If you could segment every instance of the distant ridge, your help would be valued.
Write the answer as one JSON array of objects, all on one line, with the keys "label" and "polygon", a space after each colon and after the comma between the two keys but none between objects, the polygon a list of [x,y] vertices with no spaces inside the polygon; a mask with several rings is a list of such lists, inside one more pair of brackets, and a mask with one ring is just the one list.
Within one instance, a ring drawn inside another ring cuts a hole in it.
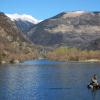
[{"label": "distant ridge", "polygon": [[[96,11],[92,12],[78,11],[74,11],[76,12],[63,12],[55,16],[45,20],[33,26],[33,28],[27,33],[31,41],[33,41],[33,43],[45,46],[57,46],[57,45],[61,46],[74,47],[84,49],[91,49],[95,50],[96,49],[100,49],[100,43],[97,41],[95,40],[99,40],[100,38],[100,12]],[[93,45],[91,44],[95,44],[95,46]],[[96,43],[94,42],[96,41]]]}]

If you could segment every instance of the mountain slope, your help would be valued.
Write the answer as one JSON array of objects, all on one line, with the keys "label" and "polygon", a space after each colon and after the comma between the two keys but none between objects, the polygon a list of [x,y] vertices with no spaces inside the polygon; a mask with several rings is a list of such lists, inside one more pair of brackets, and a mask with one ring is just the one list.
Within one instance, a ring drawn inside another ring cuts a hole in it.
[{"label": "mountain slope", "polygon": [[97,40],[99,40],[100,38],[100,12],[90,12],[78,11],[76,12],[63,12],[51,18],[45,20],[34,26],[28,33],[29,38],[33,41],[33,43],[42,45],[47,46],[54,46],[61,45],[70,47],[74,47],[84,49],[100,49],[100,43],[97,41],[98,42],[94,45],[91,45]]},{"label": "mountain slope", "polygon": [[[15,23],[8,18],[4,13],[0,13],[0,62],[3,60],[8,61],[6,62],[10,62],[13,58],[14,59],[20,60],[27,59],[29,58],[29,54],[30,55],[34,54],[34,49],[31,43],[30,42],[17,27]],[[32,56],[30,56],[31,59]],[[32,52],[33,50],[33,54]]]},{"label": "mountain slope", "polygon": [[26,34],[34,25],[34,23],[28,21],[24,21],[19,19],[20,20],[16,20],[14,21],[19,29],[24,33]]}]

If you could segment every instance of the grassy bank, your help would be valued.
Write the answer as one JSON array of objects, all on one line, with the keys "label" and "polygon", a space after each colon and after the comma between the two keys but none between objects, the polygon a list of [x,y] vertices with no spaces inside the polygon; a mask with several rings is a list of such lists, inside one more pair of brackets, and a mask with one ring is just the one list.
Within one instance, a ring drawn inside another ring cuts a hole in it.
[{"label": "grassy bank", "polygon": [[82,50],[75,48],[71,48],[62,47],[58,48],[54,50],[47,53],[47,58],[49,59],[61,61],[77,61],[92,62],[100,62],[100,50]]},{"label": "grassy bank", "polygon": [[[72,48],[60,47],[61,48],[57,48],[52,51],[49,51],[47,54],[43,54],[42,56],[48,59],[58,61],[72,61],[87,62],[100,62],[100,50],[81,50],[76,48]],[[2,50],[0,53],[0,63],[15,63],[27,60],[30,60],[39,58],[39,56],[40,56],[37,48],[27,47],[29,48],[25,49],[27,48],[19,50],[15,49],[17,50],[13,49],[15,50],[10,51],[11,49],[7,51]]]}]

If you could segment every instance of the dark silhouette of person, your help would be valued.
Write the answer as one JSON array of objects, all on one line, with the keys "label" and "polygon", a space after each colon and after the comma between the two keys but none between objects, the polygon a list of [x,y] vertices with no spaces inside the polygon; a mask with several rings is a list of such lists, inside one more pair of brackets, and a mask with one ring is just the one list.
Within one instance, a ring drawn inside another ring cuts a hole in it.
[{"label": "dark silhouette of person", "polygon": [[98,86],[99,85],[97,79],[97,75],[95,73],[91,79],[91,83],[90,84],[94,86]]}]

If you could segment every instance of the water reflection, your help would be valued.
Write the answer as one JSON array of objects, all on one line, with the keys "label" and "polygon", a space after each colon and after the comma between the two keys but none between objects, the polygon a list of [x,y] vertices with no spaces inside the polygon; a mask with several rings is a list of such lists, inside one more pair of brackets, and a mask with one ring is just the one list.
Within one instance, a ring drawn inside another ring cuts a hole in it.
[{"label": "water reflection", "polygon": [[100,93],[99,95],[100,90],[90,89],[89,93],[90,92],[91,93],[91,97],[92,99],[90,100],[99,100],[99,97]]}]

